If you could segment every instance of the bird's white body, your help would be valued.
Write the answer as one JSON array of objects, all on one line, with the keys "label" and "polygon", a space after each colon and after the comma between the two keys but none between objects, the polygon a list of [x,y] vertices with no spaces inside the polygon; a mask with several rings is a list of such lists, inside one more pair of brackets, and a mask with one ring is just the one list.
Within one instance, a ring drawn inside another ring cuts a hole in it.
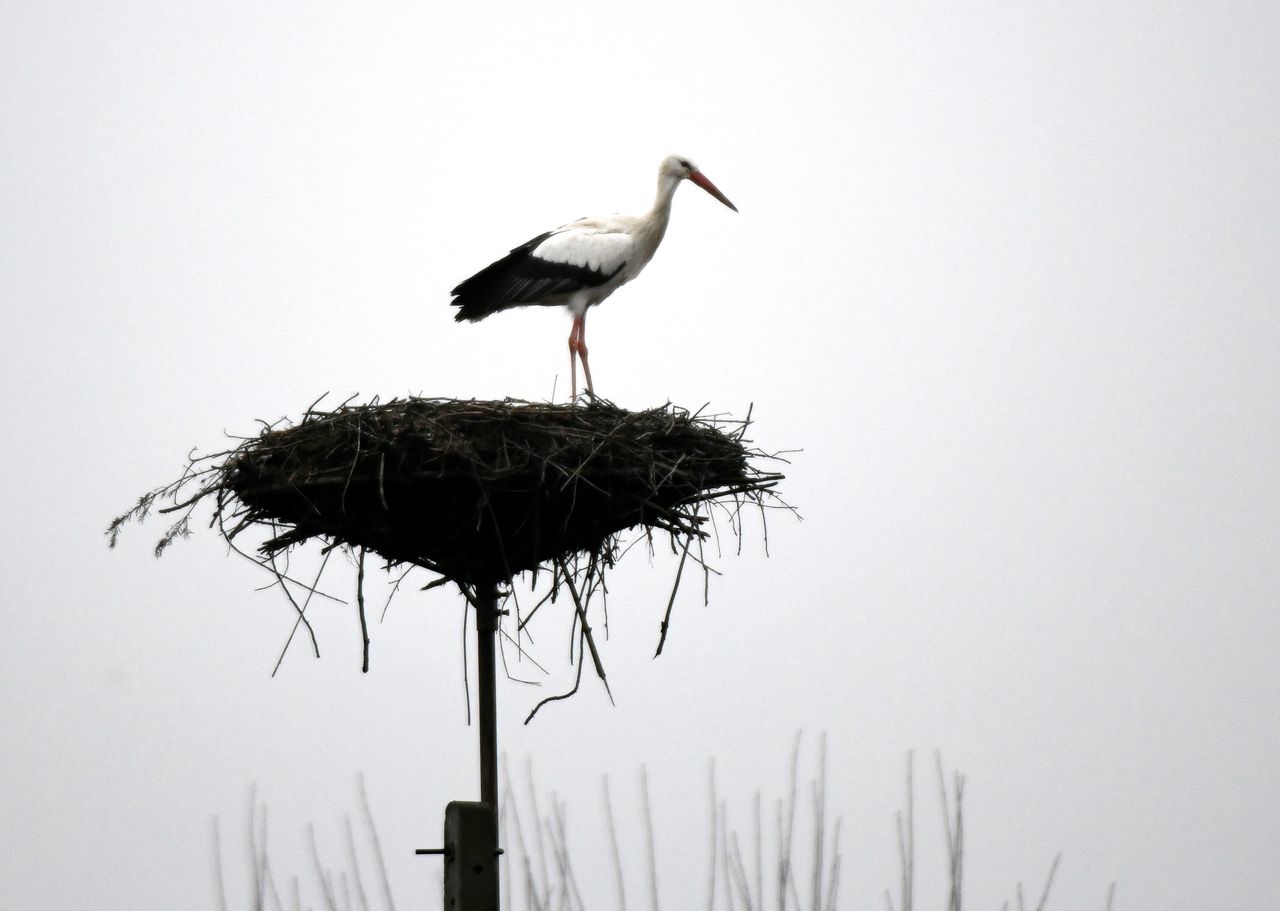
[{"label": "bird's white body", "polygon": [[653,257],[666,232],[675,191],[683,179],[690,179],[736,212],[734,205],[689,161],[671,155],[660,166],[658,192],[652,209],[643,216],[614,215],[580,219],[533,238],[453,289],[457,320],[477,321],[500,310],[527,305],[565,305],[574,315],[574,326],[569,340],[576,398],[576,355],[582,362],[589,391],[592,387],[584,337],[586,311],[606,299],[624,284],[636,277]]},{"label": "bird's white body", "polygon": [[608,276],[602,284],[546,295],[542,301],[548,304],[564,304],[576,315],[584,314],[587,308],[601,302],[621,286],[635,277],[653,256],[665,230],[665,223],[656,234],[643,218],[616,214],[602,218],[584,218],[558,228],[530,252],[530,256],[549,263],[564,264]]}]

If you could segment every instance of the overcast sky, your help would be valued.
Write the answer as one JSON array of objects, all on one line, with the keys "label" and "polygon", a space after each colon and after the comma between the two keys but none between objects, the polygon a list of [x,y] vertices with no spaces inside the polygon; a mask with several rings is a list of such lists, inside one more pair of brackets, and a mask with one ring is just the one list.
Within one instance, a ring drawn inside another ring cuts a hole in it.
[{"label": "overcast sky", "polygon": [[[702,901],[709,759],[741,830],[757,787],[769,802],[784,791],[792,735],[829,733],[831,812],[844,815],[842,908],[877,908],[895,879],[893,821],[908,749],[925,775],[933,749],[967,775],[967,903],[988,908],[1040,883],[1056,851],[1064,852],[1050,908],[1101,908],[1114,880],[1117,908],[1280,908],[1280,500],[1276,454],[1280,431],[1280,71],[1276,4],[766,3],[38,3],[0,1],[0,365],[9,399],[3,453],[0,817],[0,893],[10,908],[215,908],[209,817],[221,815],[232,907],[248,907],[244,817],[251,783],[270,804],[272,864],[307,875],[306,822],[336,863],[357,772],[365,773],[401,909],[435,906],[438,864],[410,851],[436,844],[445,801],[476,796],[474,730],[465,728],[459,597],[403,590],[373,633],[372,673],[362,676],[352,607],[314,604],[322,660],[296,647],[270,679],[293,609],[207,528],[154,561],[159,522],[132,529],[111,553],[101,531],[143,491],[176,477],[191,446],[210,452],[321,395],[563,398],[569,318],[561,310],[524,309],[465,326],[452,322],[448,289],[525,238],[581,215],[647,209],[664,154],[690,155],[742,211],[682,187],[664,245],[646,272],[591,315],[590,340],[596,390],[629,408],[674,403],[754,416],[761,447],[796,450],[783,491],[805,518],[772,520],[767,558],[756,525],[718,560],[709,606],[686,584],[663,658],[650,660],[676,561],[633,552],[614,578],[605,655],[617,708],[594,685],[521,727],[536,699],[569,684],[567,615],[541,632],[536,656],[552,672],[541,691],[504,683],[500,737],[518,771],[530,756],[540,786],[565,798],[591,908],[613,901],[597,797],[606,772],[623,815],[632,902],[642,901],[636,774],[648,763],[666,908]],[[921,906],[942,907],[939,810],[930,778],[920,785]],[[348,598],[354,571],[335,560],[323,587]]]}]

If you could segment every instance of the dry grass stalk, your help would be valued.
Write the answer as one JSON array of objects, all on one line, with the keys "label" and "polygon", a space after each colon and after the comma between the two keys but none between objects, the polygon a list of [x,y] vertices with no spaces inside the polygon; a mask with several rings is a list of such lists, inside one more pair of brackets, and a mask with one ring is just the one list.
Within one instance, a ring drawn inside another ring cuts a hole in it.
[{"label": "dry grass stalk", "polygon": [[[749,855],[730,823],[726,801],[720,796],[714,762],[708,772],[711,852],[708,858],[708,884],[705,896],[707,911],[763,911],[766,901],[781,911],[810,911],[816,900],[818,911],[835,911],[839,906],[844,862],[841,838],[842,818],[829,818],[827,807],[825,737],[819,744],[816,764],[809,784],[812,797],[807,814],[798,804],[800,735],[796,736],[792,755],[789,796],[776,802],[776,833],[769,846],[762,845],[762,805],[758,791],[752,806],[751,832],[756,848]],[[945,854],[941,876],[943,906],[963,908],[963,884],[965,775],[944,772],[940,754],[935,754]],[[915,798],[913,754],[907,754],[905,779],[906,807],[894,820],[897,839],[901,906],[896,904],[891,889],[883,892],[888,911],[907,911],[915,905],[917,872],[914,822]],[[531,852],[517,821],[516,837],[519,850],[503,862],[521,864],[527,886],[526,904],[536,911],[549,909],[553,896],[577,909],[583,901],[565,867],[557,871],[558,879],[550,878],[544,861],[539,879]],[[653,816],[647,771],[641,765],[637,822],[644,846],[625,855],[645,867],[649,908],[658,907]],[[556,852],[569,849],[564,833],[564,805],[556,805],[556,818],[543,819],[537,815],[536,789],[530,772],[524,802],[533,807],[539,843],[547,829]],[[627,908],[612,797],[607,780],[603,784],[603,808],[608,822],[619,909]],[[802,898],[800,892],[809,889],[795,874],[793,859],[810,862],[822,889]],[[1035,910],[1045,911],[1061,858],[1060,854],[1052,861]],[[512,819],[519,820],[516,797],[508,783],[504,803],[509,803]],[[689,904],[694,892],[686,884],[677,885],[681,907]],[[767,874],[775,875],[776,895],[765,895],[763,883]],[[808,824],[813,838],[793,846],[793,840]],[[1027,909],[1022,883],[1016,885],[1017,908]],[[1114,883],[1107,893],[1107,911],[1111,911]]]},{"label": "dry grass stalk", "polygon": [[[251,792],[246,830],[250,876],[248,906],[258,911],[303,911],[302,891],[298,876],[290,876],[288,900],[280,893],[269,854],[266,804],[259,801],[255,787]],[[306,829],[309,857],[312,867],[311,879],[318,894],[319,906],[327,911],[373,911],[366,893],[350,816],[343,816],[348,870],[337,870],[337,877],[322,861],[312,823]],[[383,901],[381,906],[388,911],[395,909],[385,863],[362,776],[358,780],[362,816],[368,829],[369,845],[366,850],[372,853]],[[213,819],[213,853],[217,907],[223,911],[228,907],[223,866],[220,823],[216,815]]]}]

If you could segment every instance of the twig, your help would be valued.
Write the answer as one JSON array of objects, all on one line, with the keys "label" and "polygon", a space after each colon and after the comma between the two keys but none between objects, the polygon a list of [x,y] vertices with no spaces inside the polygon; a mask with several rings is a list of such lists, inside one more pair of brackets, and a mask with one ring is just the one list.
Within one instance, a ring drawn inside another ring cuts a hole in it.
[{"label": "twig", "polygon": [[896,815],[897,844],[900,869],[900,891],[901,911],[913,911],[914,865],[914,817],[913,776],[913,753],[909,751],[907,755],[905,825],[903,811],[898,811]]},{"label": "twig", "polygon": [[579,911],[584,911],[583,903],[573,870],[570,853],[568,852],[563,802],[555,802],[553,806],[553,819],[561,856],[561,869],[566,892],[571,895],[576,902]]},{"label": "twig", "polygon": [[1045,905],[1056,873],[1062,856],[1060,851],[1055,857],[1048,872],[1045,884],[1039,901],[1036,907],[1036,911],[1044,911]]},{"label": "twig", "polygon": [[536,686],[540,686],[540,682],[518,678],[511,674],[506,662],[505,649],[500,648],[502,640],[508,641],[514,645],[520,658],[527,658],[540,671],[545,674],[550,673],[525,650],[517,640],[512,637],[503,629],[499,628],[497,631],[499,635],[500,654],[503,662],[503,666],[506,677],[514,682]]},{"label": "twig", "polygon": [[754,800],[754,859],[756,876],[754,908],[758,911],[764,911],[763,860],[763,845],[761,799],[761,792],[756,790]]},{"label": "twig", "polygon": [[831,858],[827,887],[826,899],[823,911],[835,911],[840,869],[842,860],[839,848],[842,823],[842,817],[837,817],[833,831]]},{"label": "twig", "polygon": [[218,911],[227,911],[227,906],[223,868],[221,846],[219,817],[215,814],[212,818],[215,882]]},{"label": "twig", "polygon": [[812,911],[823,911],[824,906],[822,888],[823,856],[825,844],[826,780],[826,732],[820,736],[818,777],[812,788],[814,825],[812,885]]},{"label": "twig", "polygon": [[288,599],[295,609],[297,617],[288,637],[279,655],[271,676],[274,677],[278,670],[300,624],[305,626],[310,635],[315,657],[319,658],[318,644],[311,626],[305,615],[308,606],[329,559],[329,554],[325,554],[313,583],[303,604],[299,606],[285,585],[281,585]]},{"label": "twig", "polygon": [[373,818],[365,784],[364,775],[360,774],[357,779],[362,812],[368,831],[378,869],[380,883],[388,911],[394,911],[394,904],[384,857],[381,847],[377,829]]},{"label": "twig", "polygon": [[779,873],[778,906],[779,911],[786,911],[786,900],[789,885],[794,890],[794,879],[791,874],[792,839],[795,818],[798,775],[798,758],[801,736],[798,730],[794,739],[790,767],[790,790],[787,803],[786,824],[781,830],[781,839]]},{"label": "twig", "polygon": [[360,902],[360,911],[369,911],[369,899],[365,895],[365,882],[360,873],[360,860],[356,855],[356,834],[351,825],[351,814],[343,814],[342,819],[343,826],[347,831],[347,861],[351,866],[351,877],[356,893],[356,901]]},{"label": "twig", "polygon": [[265,891],[263,883],[263,866],[265,858],[265,808],[264,812],[264,829],[263,846],[260,851],[258,845],[256,785],[250,789],[249,844],[253,882],[254,911],[262,911]]},{"label": "twig", "polygon": [[359,552],[356,591],[362,642],[362,673],[368,673],[369,667],[369,647],[370,643],[365,613],[365,605],[363,591],[366,549],[362,547]]},{"label": "twig", "polygon": [[693,536],[689,535],[685,537],[684,545],[674,582],[663,619],[660,625],[660,637],[654,657],[660,656],[666,639],[671,615],[675,598],[678,591],[683,570]]},{"label": "twig", "polygon": [[536,704],[524,721],[525,725],[529,724],[532,719],[543,706],[551,702],[567,699],[577,693],[580,684],[584,662],[578,661],[578,669],[572,689],[565,693],[546,697]]},{"label": "twig", "polygon": [[503,768],[502,767],[506,797],[503,803],[504,809],[509,808],[511,819],[515,829],[515,838],[517,849],[525,870],[526,896],[534,906],[538,908],[536,884],[533,880],[532,863],[520,818],[518,806],[510,780],[509,771],[504,755]]},{"label": "twig", "polygon": [[[468,612],[464,606],[462,628],[462,639],[461,650],[463,666],[464,696],[466,711],[466,721],[468,728],[471,723],[471,712],[469,686],[468,653],[467,644]],[[458,585],[463,594],[469,606],[475,606],[474,599],[464,586]]]},{"label": "twig", "polygon": [[[562,562],[561,570],[575,607],[586,643],[590,652],[597,675],[604,685],[612,705],[613,699],[601,660],[593,638],[592,633],[582,601],[579,597],[577,590],[570,575],[565,570]],[[581,663],[581,651],[579,652],[579,660]],[[581,640],[578,648],[581,649]]]},{"label": "twig", "polygon": [[309,845],[315,873],[317,879],[320,884],[327,908],[331,911],[338,911],[337,903],[331,876],[325,869],[320,858],[315,838],[314,825],[309,823],[307,828]]},{"label": "twig", "polygon": [[526,774],[528,781],[530,800],[533,812],[539,857],[539,861],[544,889],[544,906],[549,900],[551,888],[547,864],[545,840],[541,815],[538,808],[536,788],[533,781],[532,761],[530,758],[526,764]]},{"label": "twig", "polygon": [[732,880],[727,886],[736,886],[738,893],[741,898],[746,911],[758,911],[753,904],[753,899],[745,868],[743,863],[736,833],[730,835],[730,846],[728,850],[730,863],[729,870]]},{"label": "twig", "polygon": [[714,911],[716,888],[716,863],[718,847],[717,808],[715,765],[714,758],[709,763],[708,783],[710,798],[711,813],[710,852],[707,905],[707,911]]},{"label": "twig", "polygon": [[607,775],[602,777],[602,789],[610,840],[612,859],[618,898],[618,911],[626,911],[626,897],[622,863]]},{"label": "twig", "polygon": [[655,844],[646,766],[642,765],[640,775],[642,798],[643,817],[647,851],[650,903],[652,911],[660,911],[659,906],[655,848]]}]

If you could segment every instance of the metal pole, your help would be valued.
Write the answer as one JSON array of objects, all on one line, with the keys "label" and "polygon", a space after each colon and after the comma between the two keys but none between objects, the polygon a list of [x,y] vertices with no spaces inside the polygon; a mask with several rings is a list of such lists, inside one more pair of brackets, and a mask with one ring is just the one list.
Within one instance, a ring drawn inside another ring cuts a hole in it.
[{"label": "metal pole", "polygon": [[497,602],[497,585],[487,582],[475,585],[476,610],[478,688],[479,759],[481,802],[490,808],[492,816],[491,842],[486,846],[492,878],[492,903],[489,907],[496,911],[499,905],[498,894],[498,855],[500,843],[498,825],[496,668],[495,646],[499,617]]},{"label": "metal pole", "polygon": [[496,675],[496,638],[499,618],[497,585],[493,583],[475,583],[472,606],[476,609],[477,648],[480,802],[451,801],[445,809],[444,847],[436,849],[418,849],[416,854],[442,854],[444,858],[444,908],[448,911],[499,911],[499,857],[497,763]]},{"label": "metal pole", "polygon": [[481,801],[492,808],[496,824],[498,809],[497,763],[496,679],[495,641],[498,624],[497,587],[492,582],[475,585],[476,608],[480,785]]}]

